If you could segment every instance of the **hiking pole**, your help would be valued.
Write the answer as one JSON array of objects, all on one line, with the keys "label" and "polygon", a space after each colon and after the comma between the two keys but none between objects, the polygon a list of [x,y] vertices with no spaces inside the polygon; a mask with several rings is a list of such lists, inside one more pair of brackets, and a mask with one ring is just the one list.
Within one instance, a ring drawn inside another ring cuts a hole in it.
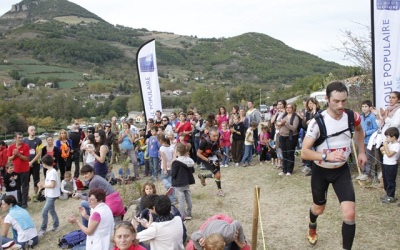
[{"label": "hiking pole", "polygon": [[[354,140],[352,140],[352,147],[356,164],[359,175],[361,175],[361,171],[358,161],[358,157],[355,145]],[[358,179],[358,184],[362,186],[363,185],[361,181],[359,180]]]}]

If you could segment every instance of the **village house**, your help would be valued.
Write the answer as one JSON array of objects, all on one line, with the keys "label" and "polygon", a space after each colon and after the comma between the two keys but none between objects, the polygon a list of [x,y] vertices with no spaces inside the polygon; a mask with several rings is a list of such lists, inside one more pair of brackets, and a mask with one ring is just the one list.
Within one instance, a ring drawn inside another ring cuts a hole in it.
[{"label": "village house", "polygon": [[6,88],[9,88],[13,86],[13,83],[9,82],[3,82],[3,86]]},{"label": "village house", "polygon": [[28,83],[27,86],[28,89],[32,89],[36,88],[36,85],[33,83]]},{"label": "village house", "polygon": [[173,93],[173,95],[179,96],[183,94],[183,91],[178,89],[179,90],[174,90]]}]

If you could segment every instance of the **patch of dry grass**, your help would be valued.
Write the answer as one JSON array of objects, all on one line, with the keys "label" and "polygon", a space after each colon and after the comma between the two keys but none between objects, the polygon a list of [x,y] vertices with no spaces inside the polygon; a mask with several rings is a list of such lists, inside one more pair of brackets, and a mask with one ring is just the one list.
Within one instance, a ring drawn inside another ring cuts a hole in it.
[{"label": "patch of dry grass", "polygon": [[[191,186],[193,205],[193,220],[185,223],[189,234],[197,230],[208,217],[218,213],[224,213],[242,222],[247,239],[251,242],[254,189],[255,185],[260,187],[260,214],[262,227],[258,231],[258,249],[264,249],[263,245],[265,241],[266,249],[307,249],[311,248],[306,239],[308,220],[308,211],[312,201],[310,190],[310,178],[303,175],[300,167],[296,167],[293,176],[277,176],[278,172],[270,163],[246,168],[232,166],[222,169],[222,187],[225,192],[225,197],[216,197],[216,183],[211,179],[207,179],[207,184],[204,188],[196,177],[196,184]],[[357,214],[356,219],[357,225],[354,249],[397,249],[400,244],[400,228],[399,221],[400,208],[395,204],[382,204],[379,199],[383,191],[375,188],[361,187],[355,182],[355,187],[357,203]],[[339,204],[332,188],[328,192],[328,203],[325,213],[318,218],[318,228],[319,240],[314,249],[341,249],[341,228],[342,222]],[[62,230],[58,232],[46,234],[35,249],[56,249],[58,240],[64,234],[77,228],[66,223],[66,218],[70,213],[78,215],[79,201],[71,200],[65,201],[58,200],[55,205],[59,216]],[[123,186],[114,186],[120,191],[126,205],[138,197],[141,184],[149,179],[145,178],[139,182]],[[41,209],[45,203],[36,203],[30,202],[28,210],[32,215],[38,229],[41,222]],[[157,193],[162,194],[166,191],[161,182],[157,181]],[[52,221],[50,216],[48,229]],[[200,170],[196,169],[195,177]],[[120,167],[115,166],[114,172]]]}]

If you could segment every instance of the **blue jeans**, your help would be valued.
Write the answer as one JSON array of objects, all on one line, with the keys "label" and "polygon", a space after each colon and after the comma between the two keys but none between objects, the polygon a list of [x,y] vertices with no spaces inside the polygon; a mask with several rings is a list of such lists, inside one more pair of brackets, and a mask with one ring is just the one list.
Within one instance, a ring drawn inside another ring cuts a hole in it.
[{"label": "blue jeans", "polygon": [[229,147],[227,146],[223,146],[222,149],[224,153],[222,157],[222,163],[220,164],[225,165],[229,165]]},{"label": "blue jeans", "polygon": [[159,158],[157,157],[150,157],[150,167],[152,170],[153,178],[157,178],[158,174]]},{"label": "blue jeans", "polygon": [[86,248],[86,238],[85,240],[81,242],[77,245],[72,248],[72,250],[85,250]]},{"label": "blue jeans", "polygon": [[40,228],[40,229],[45,231],[47,227],[48,221],[48,214],[49,212],[52,217],[53,221],[53,228],[57,228],[59,225],[59,221],[55,208],[55,202],[57,198],[54,198],[46,197],[46,202],[43,208],[42,213],[42,224]]},{"label": "blue jeans", "polygon": [[[161,177],[164,187],[168,190],[172,185],[172,178],[170,174],[170,171],[168,171],[167,176],[164,172],[164,170],[162,170],[161,173]],[[175,190],[173,190],[171,194],[168,196],[172,204],[175,203],[176,203],[175,192]]]},{"label": "blue jeans", "polygon": [[[39,239],[38,236],[36,236],[27,242],[18,242],[16,238],[14,238],[14,241],[16,243],[20,245],[21,245],[22,249],[24,249],[28,246],[33,248],[33,246],[35,246],[39,243]],[[2,236],[2,239],[1,244],[3,244],[7,243],[11,241],[13,241],[13,239],[12,239]],[[1,247],[0,249],[2,249]]]},{"label": "blue jeans", "polygon": [[[195,151],[196,153],[199,147],[200,141],[200,137],[195,137],[194,140]],[[201,163],[201,159],[198,157],[197,156],[196,163],[199,164]]]},{"label": "blue jeans", "polygon": [[247,162],[247,163],[251,163],[252,157],[253,145],[244,145],[244,155],[243,155],[241,163],[244,164]]},{"label": "blue jeans", "polygon": [[[89,216],[90,214],[90,207],[88,201],[84,200],[82,201],[81,202],[80,206],[85,209],[87,215]],[[86,219],[82,216],[82,224],[86,227],[88,227],[88,220]]]}]

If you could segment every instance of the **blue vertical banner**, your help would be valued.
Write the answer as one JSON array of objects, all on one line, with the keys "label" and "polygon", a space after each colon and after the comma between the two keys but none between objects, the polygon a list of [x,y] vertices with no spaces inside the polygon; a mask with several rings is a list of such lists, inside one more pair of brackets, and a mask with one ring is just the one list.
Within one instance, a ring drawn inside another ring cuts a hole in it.
[{"label": "blue vertical banner", "polygon": [[145,114],[146,120],[155,116],[155,112],[158,110],[162,111],[162,107],[160,91],[156,58],[155,40],[153,39],[143,44],[138,50],[136,56],[136,62],[142,96],[143,105]]},{"label": "blue vertical banner", "polygon": [[400,0],[371,0],[372,21],[373,53],[374,92],[375,106],[378,108],[384,108],[389,105],[389,96],[392,91],[400,91]]}]

